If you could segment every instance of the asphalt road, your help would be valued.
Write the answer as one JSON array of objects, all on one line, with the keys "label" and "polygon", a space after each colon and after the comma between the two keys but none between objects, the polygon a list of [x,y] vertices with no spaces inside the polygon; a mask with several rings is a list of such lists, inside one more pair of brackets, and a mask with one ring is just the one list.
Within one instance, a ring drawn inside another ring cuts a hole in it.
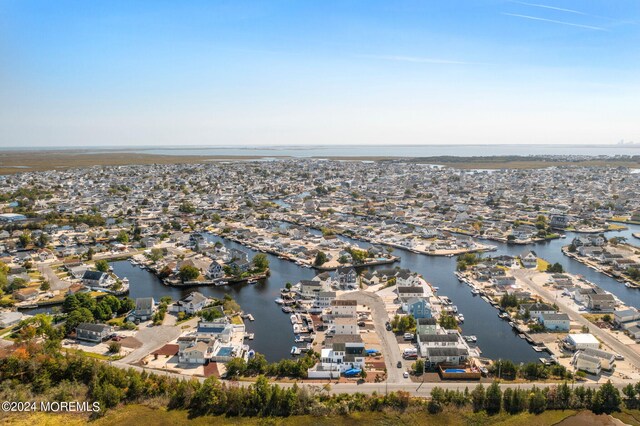
[{"label": "asphalt road", "polygon": [[599,339],[614,350],[636,365],[640,365],[640,355],[626,345],[622,343],[613,336],[600,328],[586,319],[579,313],[569,307],[562,298],[557,298],[542,286],[533,282],[530,277],[536,272],[522,269],[516,269],[511,271],[515,277],[523,282],[538,294],[545,298],[549,303],[556,303],[560,310],[568,315],[571,320],[588,327],[590,333]]},{"label": "asphalt road", "polygon": [[[368,306],[371,310],[372,319],[375,327],[375,331],[380,338],[383,353],[387,370],[387,379],[388,383],[409,383],[411,379],[404,379],[403,374],[407,367],[404,362],[394,333],[386,330],[385,324],[388,320],[388,316],[385,305],[382,299],[374,293],[361,291],[347,293],[340,296],[340,299],[347,299],[356,300],[358,304]],[[402,362],[403,368],[396,367],[398,362]]]},{"label": "asphalt road", "polygon": [[60,279],[55,273],[52,268],[50,263],[38,262],[36,266],[39,271],[45,278],[49,282],[51,290],[65,290],[71,286],[71,282]]},{"label": "asphalt road", "polygon": [[[181,327],[165,325],[155,326],[149,326],[150,322],[145,322],[139,326],[139,330],[134,337],[143,344],[118,362],[121,363],[133,363],[139,360],[155,350],[176,339],[181,335],[183,331]],[[197,319],[195,318],[184,323],[184,325],[195,325]]]}]

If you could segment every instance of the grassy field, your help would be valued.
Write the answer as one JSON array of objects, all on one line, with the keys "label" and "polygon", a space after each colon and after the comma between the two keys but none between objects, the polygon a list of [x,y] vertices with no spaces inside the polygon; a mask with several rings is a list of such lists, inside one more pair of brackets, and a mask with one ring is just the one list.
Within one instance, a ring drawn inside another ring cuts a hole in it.
[{"label": "grassy field", "polygon": [[[199,164],[217,161],[249,160],[262,158],[262,156],[196,156],[143,154],[124,150],[100,152],[81,150],[62,150],[20,151],[0,153],[0,174],[12,174],[31,171],[60,170],[78,167],[86,167],[106,165],[157,164]],[[530,169],[550,167],[582,166],[619,167],[640,167],[640,161],[634,160],[613,159],[584,161],[549,161],[541,159],[528,159],[524,157],[496,157],[437,157],[413,158],[408,161],[419,163],[437,164],[460,169]],[[327,157],[333,159],[359,161],[367,160],[372,161],[397,161],[402,159],[398,157],[355,156],[353,157]]]},{"label": "grassy field", "polygon": [[[265,425],[300,426],[342,426],[365,425],[370,426],[403,425],[412,426],[431,425],[436,426],[481,425],[492,425],[513,426],[525,424],[529,426],[543,426],[556,424],[575,415],[576,411],[571,410],[561,411],[548,411],[540,415],[525,413],[513,416],[505,414],[490,416],[483,413],[476,413],[452,411],[430,416],[424,412],[418,412],[402,414],[390,413],[355,413],[350,415],[325,417],[301,416],[272,419],[250,418],[238,418],[219,416],[205,416],[190,418],[187,411],[168,411],[163,408],[155,409],[140,405],[131,405],[108,411],[105,416],[90,423],[96,426],[126,425],[152,419],[154,426],[169,426],[185,424],[196,426],[213,424],[219,426],[244,425],[251,426]],[[2,421],[6,424],[13,425],[73,426],[86,424],[87,415],[71,414],[62,414],[27,413],[23,414],[13,414]],[[619,413],[621,420],[637,425],[638,412],[630,413]]]},{"label": "grassy field", "polygon": [[537,267],[536,269],[541,272],[545,272],[547,269],[549,265],[549,261],[548,263],[546,260],[539,258],[537,260]]}]

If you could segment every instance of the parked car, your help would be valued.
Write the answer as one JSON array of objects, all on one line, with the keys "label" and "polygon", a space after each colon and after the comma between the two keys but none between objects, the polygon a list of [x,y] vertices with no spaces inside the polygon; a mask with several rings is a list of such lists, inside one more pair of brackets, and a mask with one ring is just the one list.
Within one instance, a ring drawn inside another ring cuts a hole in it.
[{"label": "parked car", "polygon": [[397,368],[402,368],[402,362],[400,361],[398,361],[397,366]]},{"label": "parked car", "polygon": [[403,377],[405,378],[409,378],[409,373],[410,372],[406,371],[403,373]]},{"label": "parked car", "polygon": [[404,336],[404,340],[413,340],[414,336],[412,333],[405,333]]},{"label": "parked car", "polygon": [[625,359],[623,355],[616,353],[614,356],[615,360],[617,360],[621,361]]}]

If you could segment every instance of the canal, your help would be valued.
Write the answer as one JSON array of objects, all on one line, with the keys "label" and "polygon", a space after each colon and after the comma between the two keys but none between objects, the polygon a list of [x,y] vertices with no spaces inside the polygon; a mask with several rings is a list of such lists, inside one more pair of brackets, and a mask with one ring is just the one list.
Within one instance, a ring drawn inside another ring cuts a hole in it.
[{"label": "canal", "polygon": [[[228,294],[235,299],[246,313],[250,313],[256,318],[254,322],[246,321],[247,331],[255,334],[255,339],[248,342],[252,348],[261,353],[271,362],[288,358],[294,337],[289,318],[274,301],[280,294],[280,289],[288,282],[295,283],[303,279],[310,279],[315,275],[315,271],[300,266],[267,253],[272,276],[256,284],[237,284],[219,287],[176,288],[166,286],[153,274],[125,261],[112,262],[115,273],[121,277],[127,277],[130,282],[130,298],[153,296],[157,300],[164,296],[171,296],[174,301],[195,290],[212,297],[221,298]],[[477,336],[482,356],[494,359],[510,359],[516,363],[536,361],[542,354],[533,351],[530,345],[518,337],[507,323],[498,318],[496,309],[478,297],[472,295],[468,286],[459,282],[453,274],[456,266],[456,257],[438,257],[422,255],[396,248],[393,253],[401,258],[400,266],[419,273],[435,286],[439,287],[439,294],[448,296],[465,316],[465,323],[461,325],[463,334]],[[520,246],[489,242],[498,247],[497,252],[490,254],[506,254],[514,256],[533,250],[541,257],[552,263],[559,262],[568,272],[580,275],[615,295],[630,306],[640,307],[640,290],[634,290],[563,255],[560,249],[564,245],[569,244],[576,234],[568,232],[567,238],[526,246]],[[240,244],[209,235],[210,241],[220,241],[228,248],[236,248],[249,252],[253,257],[257,252]],[[634,232],[640,232],[640,226],[630,226],[629,230],[607,234],[608,237],[625,235],[630,243],[637,245],[639,241],[630,235]],[[343,240],[364,248],[369,247],[368,243],[341,236]],[[38,309],[26,313],[42,312],[46,309]]]}]

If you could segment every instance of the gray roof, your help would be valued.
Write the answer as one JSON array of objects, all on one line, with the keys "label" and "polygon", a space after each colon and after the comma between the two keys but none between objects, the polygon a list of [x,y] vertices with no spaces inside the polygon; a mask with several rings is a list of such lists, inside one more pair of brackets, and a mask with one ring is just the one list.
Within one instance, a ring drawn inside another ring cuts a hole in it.
[{"label": "gray roof", "polygon": [[85,330],[94,332],[98,332],[100,333],[106,330],[110,330],[111,326],[104,324],[82,323],[80,323],[76,328],[76,332],[80,330]]}]

